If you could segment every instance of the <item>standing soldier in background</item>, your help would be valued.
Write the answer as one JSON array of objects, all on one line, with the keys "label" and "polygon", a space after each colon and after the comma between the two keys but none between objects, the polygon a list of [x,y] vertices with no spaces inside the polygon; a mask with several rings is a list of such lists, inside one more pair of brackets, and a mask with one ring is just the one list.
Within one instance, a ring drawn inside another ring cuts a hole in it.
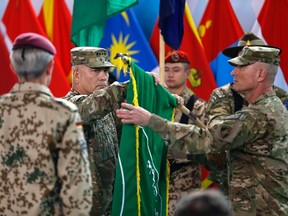
[{"label": "standing soldier in background", "polygon": [[49,40],[35,33],[23,33],[16,38],[10,58],[12,67],[19,79],[19,83],[16,83],[9,93],[0,97],[0,154],[1,158],[0,169],[0,209],[1,215],[69,215],[73,216],[77,215],[88,216],[92,205],[92,185],[86,144],[79,114],[75,105],[67,101],[54,98],[48,88],[52,74],[54,62],[53,58],[56,52],[55,48]]},{"label": "standing soldier in background", "polygon": [[[187,88],[186,83],[191,71],[190,64],[188,56],[185,52],[181,51],[173,51],[165,57],[165,67],[164,80],[168,90],[170,93],[180,95],[184,100],[184,105],[197,117],[201,120],[203,120],[206,102],[196,96],[191,90]],[[187,195],[192,191],[201,187],[201,175],[199,163],[188,160],[185,154],[182,159],[175,159],[173,155],[173,151],[169,150],[168,158],[170,165],[170,172],[169,197],[169,215],[174,215],[175,205],[180,198]],[[192,124],[191,120],[184,114],[177,109],[174,120],[175,122],[179,122],[185,124]]]}]

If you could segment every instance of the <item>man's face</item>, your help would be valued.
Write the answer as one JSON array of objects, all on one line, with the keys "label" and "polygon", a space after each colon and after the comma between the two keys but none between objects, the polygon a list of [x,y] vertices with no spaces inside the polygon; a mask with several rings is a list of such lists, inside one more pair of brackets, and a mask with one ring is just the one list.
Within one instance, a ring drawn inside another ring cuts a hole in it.
[{"label": "man's face", "polygon": [[109,72],[109,68],[90,68],[84,65],[79,65],[78,70],[75,75],[74,79],[76,79],[75,81],[77,84],[77,91],[81,94],[90,94],[95,90],[97,90],[102,89],[108,85]]},{"label": "man's face", "polygon": [[188,79],[190,71],[187,63],[187,66],[186,63],[165,63],[165,67],[164,80],[166,84],[169,89],[176,89],[183,88],[185,85],[186,87],[186,80]]},{"label": "man's face", "polygon": [[238,92],[243,93],[244,95],[252,91],[258,84],[257,78],[259,77],[259,67],[256,65],[258,64],[257,62],[252,64],[244,66],[239,66],[235,67],[231,74],[234,76],[233,87],[234,90]]}]

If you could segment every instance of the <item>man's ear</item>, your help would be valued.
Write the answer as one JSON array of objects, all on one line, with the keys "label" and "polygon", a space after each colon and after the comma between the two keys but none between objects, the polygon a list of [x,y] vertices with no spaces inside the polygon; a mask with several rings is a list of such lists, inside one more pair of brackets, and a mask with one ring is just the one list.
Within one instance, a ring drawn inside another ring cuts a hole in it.
[{"label": "man's ear", "polygon": [[266,79],[267,75],[267,71],[266,68],[263,67],[259,69],[257,75],[257,80],[260,82]]},{"label": "man's ear", "polygon": [[77,84],[79,83],[80,77],[81,76],[80,73],[78,66],[74,66],[73,68],[72,66],[72,72],[73,82]]},{"label": "man's ear", "polygon": [[191,68],[187,68],[189,69],[186,69],[185,73],[186,77],[186,79],[188,79],[191,72]]}]

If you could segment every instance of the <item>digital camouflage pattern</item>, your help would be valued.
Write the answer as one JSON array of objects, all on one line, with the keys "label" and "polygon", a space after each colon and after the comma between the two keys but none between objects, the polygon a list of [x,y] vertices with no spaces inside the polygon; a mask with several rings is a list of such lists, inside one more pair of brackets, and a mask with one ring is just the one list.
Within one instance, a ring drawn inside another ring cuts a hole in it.
[{"label": "digital camouflage pattern", "polygon": [[76,47],[72,49],[71,50],[72,66],[79,65],[84,65],[91,68],[111,67],[115,67],[114,65],[109,62],[109,58],[107,49],[96,47]]},{"label": "digital camouflage pattern", "polygon": [[245,46],[239,54],[238,56],[232,59],[228,60],[228,61],[231,65],[236,66],[240,65],[242,66],[251,64],[257,62],[261,62],[269,64],[277,65],[277,67],[280,63],[280,59],[279,54],[281,50],[278,48],[267,47],[255,46]]},{"label": "digital camouflage pattern", "polygon": [[67,101],[54,98],[48,88],[42,85],[28,82],[15,84],[10,93],[0,96],[0,171],[0,215],[26,215],[33,216],[39,215],[43,216],[47,215],[69,215],[73,216],[77,215],[88,216],[92,204],[92,184],[87,151],[87,147],[83,132],[80,116],[75,105]]},{"label": "digital camouflage pattern", "polygon": [[288,154],[287,150],[288,130],[288,112],[274,92],[269,92],[257,98],[253,103],[232,115],[227,116],[223,121],[208,130],[198,128],[192,125],[181,125],[168,122],[153,115],[148,125],[152,129],[160,134],[173,149],[187,153],[195,153],[208,152],[212,149],[217,151],[232,150],[230,153],[232,161],[231,168],[231,182],[229,186],[231,193],[231,199],[235,216],[270,215],[288,215]]},{"label": "digital camouflage pattern", "polygon": [[[169,197],[169,215],[174,215],[175,207],[178,200],[182,197],[188,195],[192,191],[201,187],[201,177],[200,168],[198,162],[187,160],[187,157],[181,159],[177,159],[173,158],[173,154],[169,154],[168,157],[170,164],[170,172]],[[204,116],[206,103],[203,99],[197,99],[195,103],[191,112],[200,119],[202,120]],[[184,104],[186,105],[191,96],[194,94],[191,90],[186,87],[180,96],[184,99]],[[174,122],[179,122],[183,113],[177,109],[174,118]],[[190,119],[187,124],[193,124]]]},{"label": "digital camouflage pattern", "polygon": [[[208,119],[207,126],[211,127],[216,124],[218,124],[227,116],[235,113],[240,107],[235,107],[235,104],[241,105],[241,107],[247,107],[248,104],[246,100],[244,100],[240,94],[233,95],[231,83],[226,85],[218,88],[213,91],[208,102],[206,114],[206,119]],[[229,196],[228,184],[229,180],[227,173],[231,173],[231,164],[230,151],[226,150],[225,152],[215,152],[207,154],[209,161],[204,163],[206,168],[210,170],[209,179],[218,184],[220,190],[227,196]],[[277,97],[279,97],[284,105],[288,100],[288,93],[282,89],[274,85],[274,87]]]},{"label": "digital camouflage pattern", "polygon": [[125,101],[128,84],[121,84],[115,81],[113,84],[103,89],[94,91],[91,95],[81,95],[73,89],[64,98],[77,105],[83,122],[85,137],[88,143],[88,150],[91,170],[93,183],[93,204],[91,212],[91,215],[111,215],[113,190],[119,141],[118,137],[121,136],[117,132],[121,126],[115,125],[120,122],[115,119],[115,110],[120,107],[120,103]]}]

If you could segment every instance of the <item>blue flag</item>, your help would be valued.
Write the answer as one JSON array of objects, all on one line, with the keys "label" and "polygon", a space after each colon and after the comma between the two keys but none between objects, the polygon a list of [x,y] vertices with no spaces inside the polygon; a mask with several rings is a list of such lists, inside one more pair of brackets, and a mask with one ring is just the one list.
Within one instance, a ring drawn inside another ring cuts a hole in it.
[{"label": "blue flag", "polygon": [[184,31],[184,19],[183,21],[185,5],[186,0],[160,0],[159,21],[159,28],[166,44],[170,46],[172,48],[176,50],[178,50],[181,44]]},{"label": "blue flag", "polygon": [[[124,53],[128,54],[137,65],[147,71],[151,71],[157,67],[158,63],[156,58],[146,38],[143,33],[133,12],[131,9],[127,10],[127,11],[112,17],[107,20],[106,24],[104,37],[101,42],[100,46],[109,50],[110,54],[110,59],[111,63],[115,64],[115,58],[116,53]],[[129,75],[124,75],[122,71],[118,68],[115,68],[113,72],[117,79],[117,80],[121,82],[130,79]]]}]

